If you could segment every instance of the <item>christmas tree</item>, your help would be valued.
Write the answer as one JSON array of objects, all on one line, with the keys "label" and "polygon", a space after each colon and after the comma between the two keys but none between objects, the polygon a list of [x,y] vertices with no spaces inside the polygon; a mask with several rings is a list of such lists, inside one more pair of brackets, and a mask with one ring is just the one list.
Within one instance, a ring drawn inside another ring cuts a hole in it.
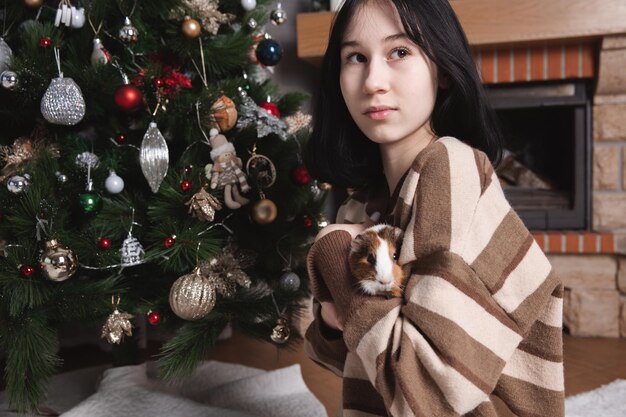
[{"label": "christmas tree", "polygon": [[133,322],[145,319],[152,325],[175,329],[174,336],[162,346],[161,375],[170,380],[190,374],[228,323],[246,334],[284,347],[299,337],[290,327],[309,291],[303,259],[315,233],[326,223],[321,214],[325,192],[305,172],[301,151],[308,134],[309,117],[298,111],[308,95],[296,92],[281,95],[270,71],[281,60],[282,46],[265,34],[265,24],[281,24],[286,16],[278,3],[261,0],[12,0],[2,5],[3,32],[0,41],[0,142],[1,147],[0,230],[0,347],[6,363],[4,374],[10,403],[19,410],[34,410],[44,397],[47,380],[59,367],[57,328],[63,324],[81,321],[102,323],[102,337],[114,345],[133,342]]}]

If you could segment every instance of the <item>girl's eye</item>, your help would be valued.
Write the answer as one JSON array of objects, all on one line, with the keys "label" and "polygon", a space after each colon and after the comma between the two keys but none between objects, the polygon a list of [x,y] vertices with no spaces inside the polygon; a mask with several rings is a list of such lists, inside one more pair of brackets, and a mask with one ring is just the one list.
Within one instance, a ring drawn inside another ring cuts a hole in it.
[{"label": "girl's eye", "polygon": [[391,59],[402,59],[409,55],[410,53],[408,49],[404,48],[397,48],[391,52]]},{"label": "girl's eye", "polygon": [[375,265],[376,261],[375,256],[373,254],[369,254],[367,258],[368,263],[372,264],[370,265]]},{"label": "girl's eye", "polygon": [[364,55],[357,53],[353,53],[349,55],[348,54],[347,61],[350,63],[362,63],[366,62],[366,59]]},{"label": "girl's eye", "polygon": [[399,255],[396,251],[396,253],[394,253],[393,257],[394,261],[397,261],[399,259]]}]

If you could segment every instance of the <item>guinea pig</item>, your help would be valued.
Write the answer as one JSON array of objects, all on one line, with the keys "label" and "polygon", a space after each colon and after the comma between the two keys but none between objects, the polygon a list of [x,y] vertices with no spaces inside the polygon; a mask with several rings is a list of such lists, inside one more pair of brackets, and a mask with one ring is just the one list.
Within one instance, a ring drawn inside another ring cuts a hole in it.
[{"label": "guinea pig", "polygon": [[383,295],[397,297],[401,296],[405,281],[405,275],[401,267],[397,263],[403,233],[401,229],[388,225],[380,224],[367,228],[352,240],[349,258],[349,263],[352,274],[358,280],[359,286],[364,293],[371,295]]}]

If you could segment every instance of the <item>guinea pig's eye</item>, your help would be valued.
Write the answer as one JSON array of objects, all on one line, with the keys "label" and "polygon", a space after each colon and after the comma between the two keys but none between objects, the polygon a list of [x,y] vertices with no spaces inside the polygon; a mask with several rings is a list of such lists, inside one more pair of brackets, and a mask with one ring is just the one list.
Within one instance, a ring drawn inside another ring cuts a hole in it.
[{"label": "guinea pig's eye", "polygon": [[397,261],[399,259],[399,255],[396,251],[396,253],[394,253],[393,257],[394,261]]},{"label": "guinea pig's eye", "polygon": [[367,257],[367,261],[372,265],[375,265],[376,261],[375,256],[373,254],[369,254]]}]

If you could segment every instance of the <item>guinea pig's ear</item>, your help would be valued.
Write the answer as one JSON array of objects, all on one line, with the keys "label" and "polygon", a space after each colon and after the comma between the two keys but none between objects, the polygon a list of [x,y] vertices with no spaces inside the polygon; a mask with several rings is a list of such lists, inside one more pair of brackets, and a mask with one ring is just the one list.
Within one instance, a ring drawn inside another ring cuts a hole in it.
[{"label": "guinea pig's ear", "polygon": [[351,246],[350,253],[355,253],[359,251],[364,245],[365,241],[364,236],[360,234],[355,237],[351,242]]}]

